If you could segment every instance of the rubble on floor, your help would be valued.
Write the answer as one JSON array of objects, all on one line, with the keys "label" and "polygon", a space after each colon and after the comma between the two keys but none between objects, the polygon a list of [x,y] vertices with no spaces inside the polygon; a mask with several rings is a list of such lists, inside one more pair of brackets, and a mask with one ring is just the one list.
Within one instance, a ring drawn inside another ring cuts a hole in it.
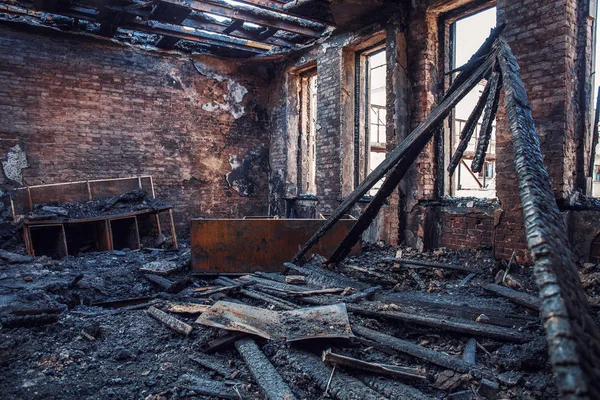
[{"label": "rubble on floor", "polygon": [[[155,250],[99,252],[54,261],[46,257],[4,263],[0,268],[0,366],[3,398],[34,399],[60,397],[64,399],[125,398],[166,399],[198,398],[399,399],[551,399],[557,396],[548,359],[544,333],[535,307],[521,299],[538,298],[530,266],[494,261],[487,250],[418,252],[412,249],[369,248],[362,254],[330,268],[317,256],[302,267],[287,263],[285,273],[259,273],[243,276],[192,276],[188,273],[190,249],[184,246],[177,250]],[[270,334],[247,334],[255,329],[266,321]],[[582,274],[594,274],[599,266],[587,266]],[[235,320],[223,318],[227,310],[235,310]],[[328,318],[333,314],[340,321],[337,327]]]}]

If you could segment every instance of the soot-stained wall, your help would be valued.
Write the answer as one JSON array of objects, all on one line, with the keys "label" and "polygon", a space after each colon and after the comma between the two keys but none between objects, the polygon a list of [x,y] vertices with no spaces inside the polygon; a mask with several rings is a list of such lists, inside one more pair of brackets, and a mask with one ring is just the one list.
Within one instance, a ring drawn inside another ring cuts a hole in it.
[{"label": "soot-stained wall", "polygon": [[[23,185],[146,175],[153,176],[157,196],[173,204],[179,235],[186,235],[191,217],[242,217],[246,215],[266,215],[268,201],[269,137],[267,123],[265,74],[261,66],[225,61],[209,57],[194,57],[152,52],[66,34],[22,31],[11,25],[0,25],[0,157],[5,162],[18,145],[25,155],[27,167],[20,169]],[[14,179],[8,179],[3,171],[0,175],[0,186],[18,186]]]}]

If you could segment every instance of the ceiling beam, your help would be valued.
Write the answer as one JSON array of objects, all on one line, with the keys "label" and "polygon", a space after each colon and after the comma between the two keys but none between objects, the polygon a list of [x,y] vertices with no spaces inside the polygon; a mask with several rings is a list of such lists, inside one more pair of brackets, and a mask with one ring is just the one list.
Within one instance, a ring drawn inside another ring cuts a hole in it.
[{"label": "ceiling beam", "polygon": [[[291,48],[295,48],[297,44],[282,38],[276,37],[271,37],[264,39],[258,39],[256,35],[243,28],[229,33],[230,36],[259,41],[282,47]],[[203,18],[198,20],[193,14],[181,24],[184,25],[216,32],[221,32],[230,25],[225,22],[220,22],[212,19],[209,21]]]},{"label": "ceiling beam", "polygon": [[124,23],[123,26],[129,29],[140,30],[148,33],[152,33],[175,37],[182,39],[193,41],[201,41],[203,38],[205,43],[251,52],[262,53],[272,50],[272,46],[258,42],[244,39],[236,38],[221,34],[205,31],[195,28],[153,21],[148,21],[132,20]]},{"label": "ceiling beam", "polygon": [[212,14],[233,19],[240,19],[252,23],[268,27],[270,27],[313,38],[321,38],[324,29],[314,29],[316,28],[301,25],[298,21],[292,21],[280,18],[269,11],[251,6],[245,4],[241,6],[233,6],[223,0],[206,0],[202,1],[196,0],[160,0],[160,1],[177,5],[187,4],[193,10]]},{"label": "ceiling beam", "polygon": [[[272,0],[234,0],[240,3],[245,3],[279,13],[290,17],[297,18],[304,21],[309,21],[316,25],[321,25],[325,27],[335,27],[331,23],[314,19],[315,18],[308,17],[294,13],[295,12],[288,10],[291,8],[283,2]],[[292,4],[296,1],[294,0],[287,4]]]}]

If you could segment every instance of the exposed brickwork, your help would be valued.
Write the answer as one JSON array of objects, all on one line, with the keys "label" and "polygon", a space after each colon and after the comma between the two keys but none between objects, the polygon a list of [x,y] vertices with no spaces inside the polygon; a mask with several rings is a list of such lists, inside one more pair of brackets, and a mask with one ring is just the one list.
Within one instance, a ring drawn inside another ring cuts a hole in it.
[{"label": "exposed brickwork", "polygon": [[466,214],[444,212],[440,213],[440,243],[442,247],[446,247],[454,249],[490,248],[493,244],[493,218],[481,212],[473,211]]},{"label": "exposed brickwork", "polygon": [[[68,35],[26,33],[2,24],[0,37],[0,152],[18,142],[27,154],[30,167],[23,171],[26,184],[37,184],[89,179],[132,176],[145,174],[153,176],[158,196],[173,204],[179,229],[183,235],[188,231],[188,219],[195,217],[237,217],[266,214],[268,201],[267,164],[259,160],[261,147],[268,148],[267,114],[263,108],[266,84],[259,78],[239,72],[229,63],[207,58],[196,60],[208,72],[200,75],[188,57],[156,54]],[[224,175],[232,171],[233,156],[240,162],[249,157],[253,159],[249,169],[237,173],[254,181],[254,196],[244,198],[228,186]],[[244,115],[236,119],[230,110],[221,110],[217,104],[245,107]],[[239,105],[230,91],[242,90],[236,83],[248,90]],[[211,66],[220,76],[212,75]],[[2,175],[0,184],[7,184]]]},{"label": "exposed brickwork", "polygon": [[[587,65],[589,70],[591,49],[590,22],[586,17],[585,3],[574,0],[561,0],[542,3],[534,0],[507,1],[497,0],[498,23],[506,23],[504,35],[517,57],[532,107],[546,165],[552,179],[554,191],[557,197],[565,197],[576,187],[581,188],[577,175],[584,165],[586,127],[582,122],[585,96],[585,91],[589,89],[589,74],[582,73]],[[425,118],[441,90],[441,69],[443,61],[438,58],[443,50],[439,42],[439,10],[446,12],[469,3],[465,1],[432,2],[438,9],[428,9],[425,1],[413,10],[408,28],[409,73],[412,81],[412,122],[414,126]],[[501,207],[496,216],[492,234],[495,254],[499,258],[509,258],[514,250],[521,259],[527,257],[524,237],[522,208],[518,190],[511,137],[502,108],[497,119],[497,171],[496,188]],[[436,180],[434,147],[430,143],[410,177],[415,198],[412,204],[408,203],[408,209],[416,213],[415,202],[432,199]],[[453,247],[467,247],[475,245],[466,234],[452,240],[444,237],[447,232],[443,228],[440,240],[447,243],[454,241]],[[420,217],[408,217],[412,233],[418,236],[420,227],[413,224]],[[476,7],[483,2],[471,2]]]}]

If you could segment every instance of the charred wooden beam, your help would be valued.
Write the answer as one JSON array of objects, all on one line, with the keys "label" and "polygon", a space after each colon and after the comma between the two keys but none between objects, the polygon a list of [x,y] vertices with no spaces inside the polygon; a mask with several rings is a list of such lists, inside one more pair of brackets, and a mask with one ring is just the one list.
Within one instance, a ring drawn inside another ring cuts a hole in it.
[{"label": "charred wooden beam", "polygon": [[516,58],[506,42],[501,39],[499,59],[505,95],[504,100],[515,153],[514,161],[519,183],[528,246],[534,261],[534,273],[540,290],[541,312],[545,327],[550,358],[556,379],[556,385],[561,397],[574,399],[600,398],[600,369],[596,368],[600,360],[600,334],[595,321],[590,313],[587,298],[580,281],[574,255],[570,246],[565,222],[558,209],[552,189],[550,177],[544,165],[540,146],[529,103]]},{"label": "charred wooden beam", "polygon": [[244,39],[237,38],[217,33],[210,32],[190,27],[183,26],[153,21],[145,21],[133,20],[123,26],[151,33],[166,35],[176,37],[187,40],[207,43],[228,48],[250,52],[260,53],[271,50],[272,46],[258,42]]},{"label": "charred wooden beam", "polygon": [[487,378],[489,379],[494,377],[493,372],[483,367],[477,367],[465,362],[458,358],[420,346],[416,344],[358,325],[354,325],[353,330],[356,334],[379,343],[398,352],[411,355],[412,356],[426,361],[430,363],[444,367],[460,373],[471,373],[476,379]]},{"label": "charred wooden beam", "polygon": [[471,170],[476,173],[481,172],[492,135],[493,126],[498,106],[502,84],[500,73],[494,72],[491,79],[491,87],[489,95],[486,102],[486,107],[482,123],[481,130],[477,145],[476,153],[471,166]]},{"label": "charred wooden beam", "polygon": [[296,397],[274,367],[269,360],[259,348],[253,339],[242,339],[235,342],[235,346],[237,350],[241,355],[255,380],[260,387],[266,398],[270,400],[279,400],[283,399],[290,400],[296,399]]},{"label": "charred wooden beam", "polygon": [[[270,27],[313,38],[320,38],[325,27],[317,28],[312,24],[306,25],[289,18],[281,18],[268,11],[248,5],[232,5],[223,0],[207,0],[203,1],[195,0],[191,0],[187,3],[192,10],[234,19],[239,19],[259,25]],[[182,4],[177,0],[161,0],[162,2],[174,4]]]},{"label": "charred wooden beam", "polygon": [[226,34],[230,34],[235,31],[242,27],[244,22],[241,20],[234,20],[231,24],[224,29],[222,33]]},{"label": "charred wooden beam", "polygon": [[[190,17],[183,22],[182,25],[215,32],[221,32],[230,25],[229,24],[212,18],[206,14],[195,12],[190,15]],[[279,37],[271,37],[263,39],[250,32],[242,27],[242,28],[229,34],[231,36],[250,40],[263,41],[270,44],[286,48],[293,48],[297,46],[297,44]]]},{"label": "charred wooden beam", "polygon": [[481,274],[483,270],[479,268],[463,266],[454,264],[441,263],[437,262],[433,262],[425,260],[417,260],[401,258],[384,258],[383,261],[396,263],[399,264],[398,267],[392,267],[392,269],[398,271],[402,269],[407,265],[411,268],[435,268],[439,269],[459,271],[467,273]]},{"label": "charred wooden beam", "polygon": [[232,346],[238,340],[247,335],[246,333],[240,332],[230,332],[226,334],[202,344],[200,347],[201,352],[209,354],[213,352],[218,351],[226,347]]},{"label": "charred wooden beam", "polygon": [[391,319],[394,320],[437,329],[444,331],[449,331],[478,336],[487,337],[500,340],[517,343],[523,343],[531,339],[528,335],[523,334],[515,329],[480,323],[458,318],[452,318],[442,314],[424,313],[414,314],[414,313],[399,311],[375,310],[369,308],[362,305],[347,304],[347,310],[351,312],[370,317]]},{"label": "charred wooden beam", "polygon": [[382,163],[372,171],[362,183],[348,196],[318,230],[313,235],[293,258],[292,262],[298,262],[315,243],[369,190],[392,168],[398,164],[400,160],[416,148],[420,147],[423,141],[427,142],[432,137],[435,130],[446,117],[454,106],[471,91],[482,78],[488,75],[495,61],[495,56],[490,56],[480,61],[481,53],[487,54],[495,41],[501,30],[497,28],[473,57],[474,65],[467,68],[457,78],[451,92],[414,131],[394,149]]},{"label": "charred wooden beam", "polygon": [[466,343],[466,344],[463,350],[463,352],[461,356],[462,361],[463,361],[471,365],[476,365],[476,355],[477,343],[476,339],[472,338]]},{"label": "charred wooden beam", "polygon": [[301,267],[291,263],[285,263],[284,266],[289,269],[297,271],[306,276],[308,282],[312,285],[326,287],[344,287],[342,288],[350,287],[359,290],[365,290],[369,288],[369,285],[325,269],[312,265],[308,264]]},{"label": "charred wooden beam", "polygon": [[175,332],[185,336],[189,335],[193,328],[189,325],[166,313],[152,306],[145,312],[150,316],[163,324]]},{"label": "charred wooden beam", "polygon": [[332,352],[330,348],[322,352],[322,361],[329,364],[339,365],[356,369],[392,376],[399,378],[415,380],[425,380],[426,376],[423,370],[412,368],[385,364],[368,362],[351,357],[338,354]]},{"label": "charred wooden beam", "polygon": [[594,125],[592,131],[592,138],[590,152],[590,156],[588,174],[589,177],[593,177],[594,173],[596,153],[596,148],[598,144],[599,138],[600,113],[600,86],[598,90],[596,102],[596,108],[595,112]]},{"label": "charred wooden beam", "polygon": [[516,303],[536,311],[539,311],[541,302],[539,297],[533,296],[527,293],[521,292],[502,286],[495,284],[489,284],[482,287],[487,291],[511,300]]},{"label": "charred wooden beam", "polygon": [[488,81],[482,94],[473,110],[467,120],[460,135],[460,140],[449,164],[447,171],[448,171],[451,176],[460,163],[462,159],[464,152],[467,148],[470,141],[474,133],[487,102],[491,88],[491,81]]},{"label": "charred wooden beam", "polygon": [[390,400],[433,400],[430,396],[426,395],[420,391],[397,380],[377,376],[367,375],[359,375],[357,378],[371,388],[380,393],[386,398]]},{"label": "charred wooden beam", "polygon": [[351,376],[335,370],[331,367],[322,362],[320,358],[316,355],[295,350],[288,349],[286,350],[281,350],[287,359],[288,364],[294,368],[298,369],[307,375],[318,385],[321,390],[325,391],[335,399],[342,400],[354,400],[358,399],[367,400],[381,400],[381,395],[357,379]]}]

